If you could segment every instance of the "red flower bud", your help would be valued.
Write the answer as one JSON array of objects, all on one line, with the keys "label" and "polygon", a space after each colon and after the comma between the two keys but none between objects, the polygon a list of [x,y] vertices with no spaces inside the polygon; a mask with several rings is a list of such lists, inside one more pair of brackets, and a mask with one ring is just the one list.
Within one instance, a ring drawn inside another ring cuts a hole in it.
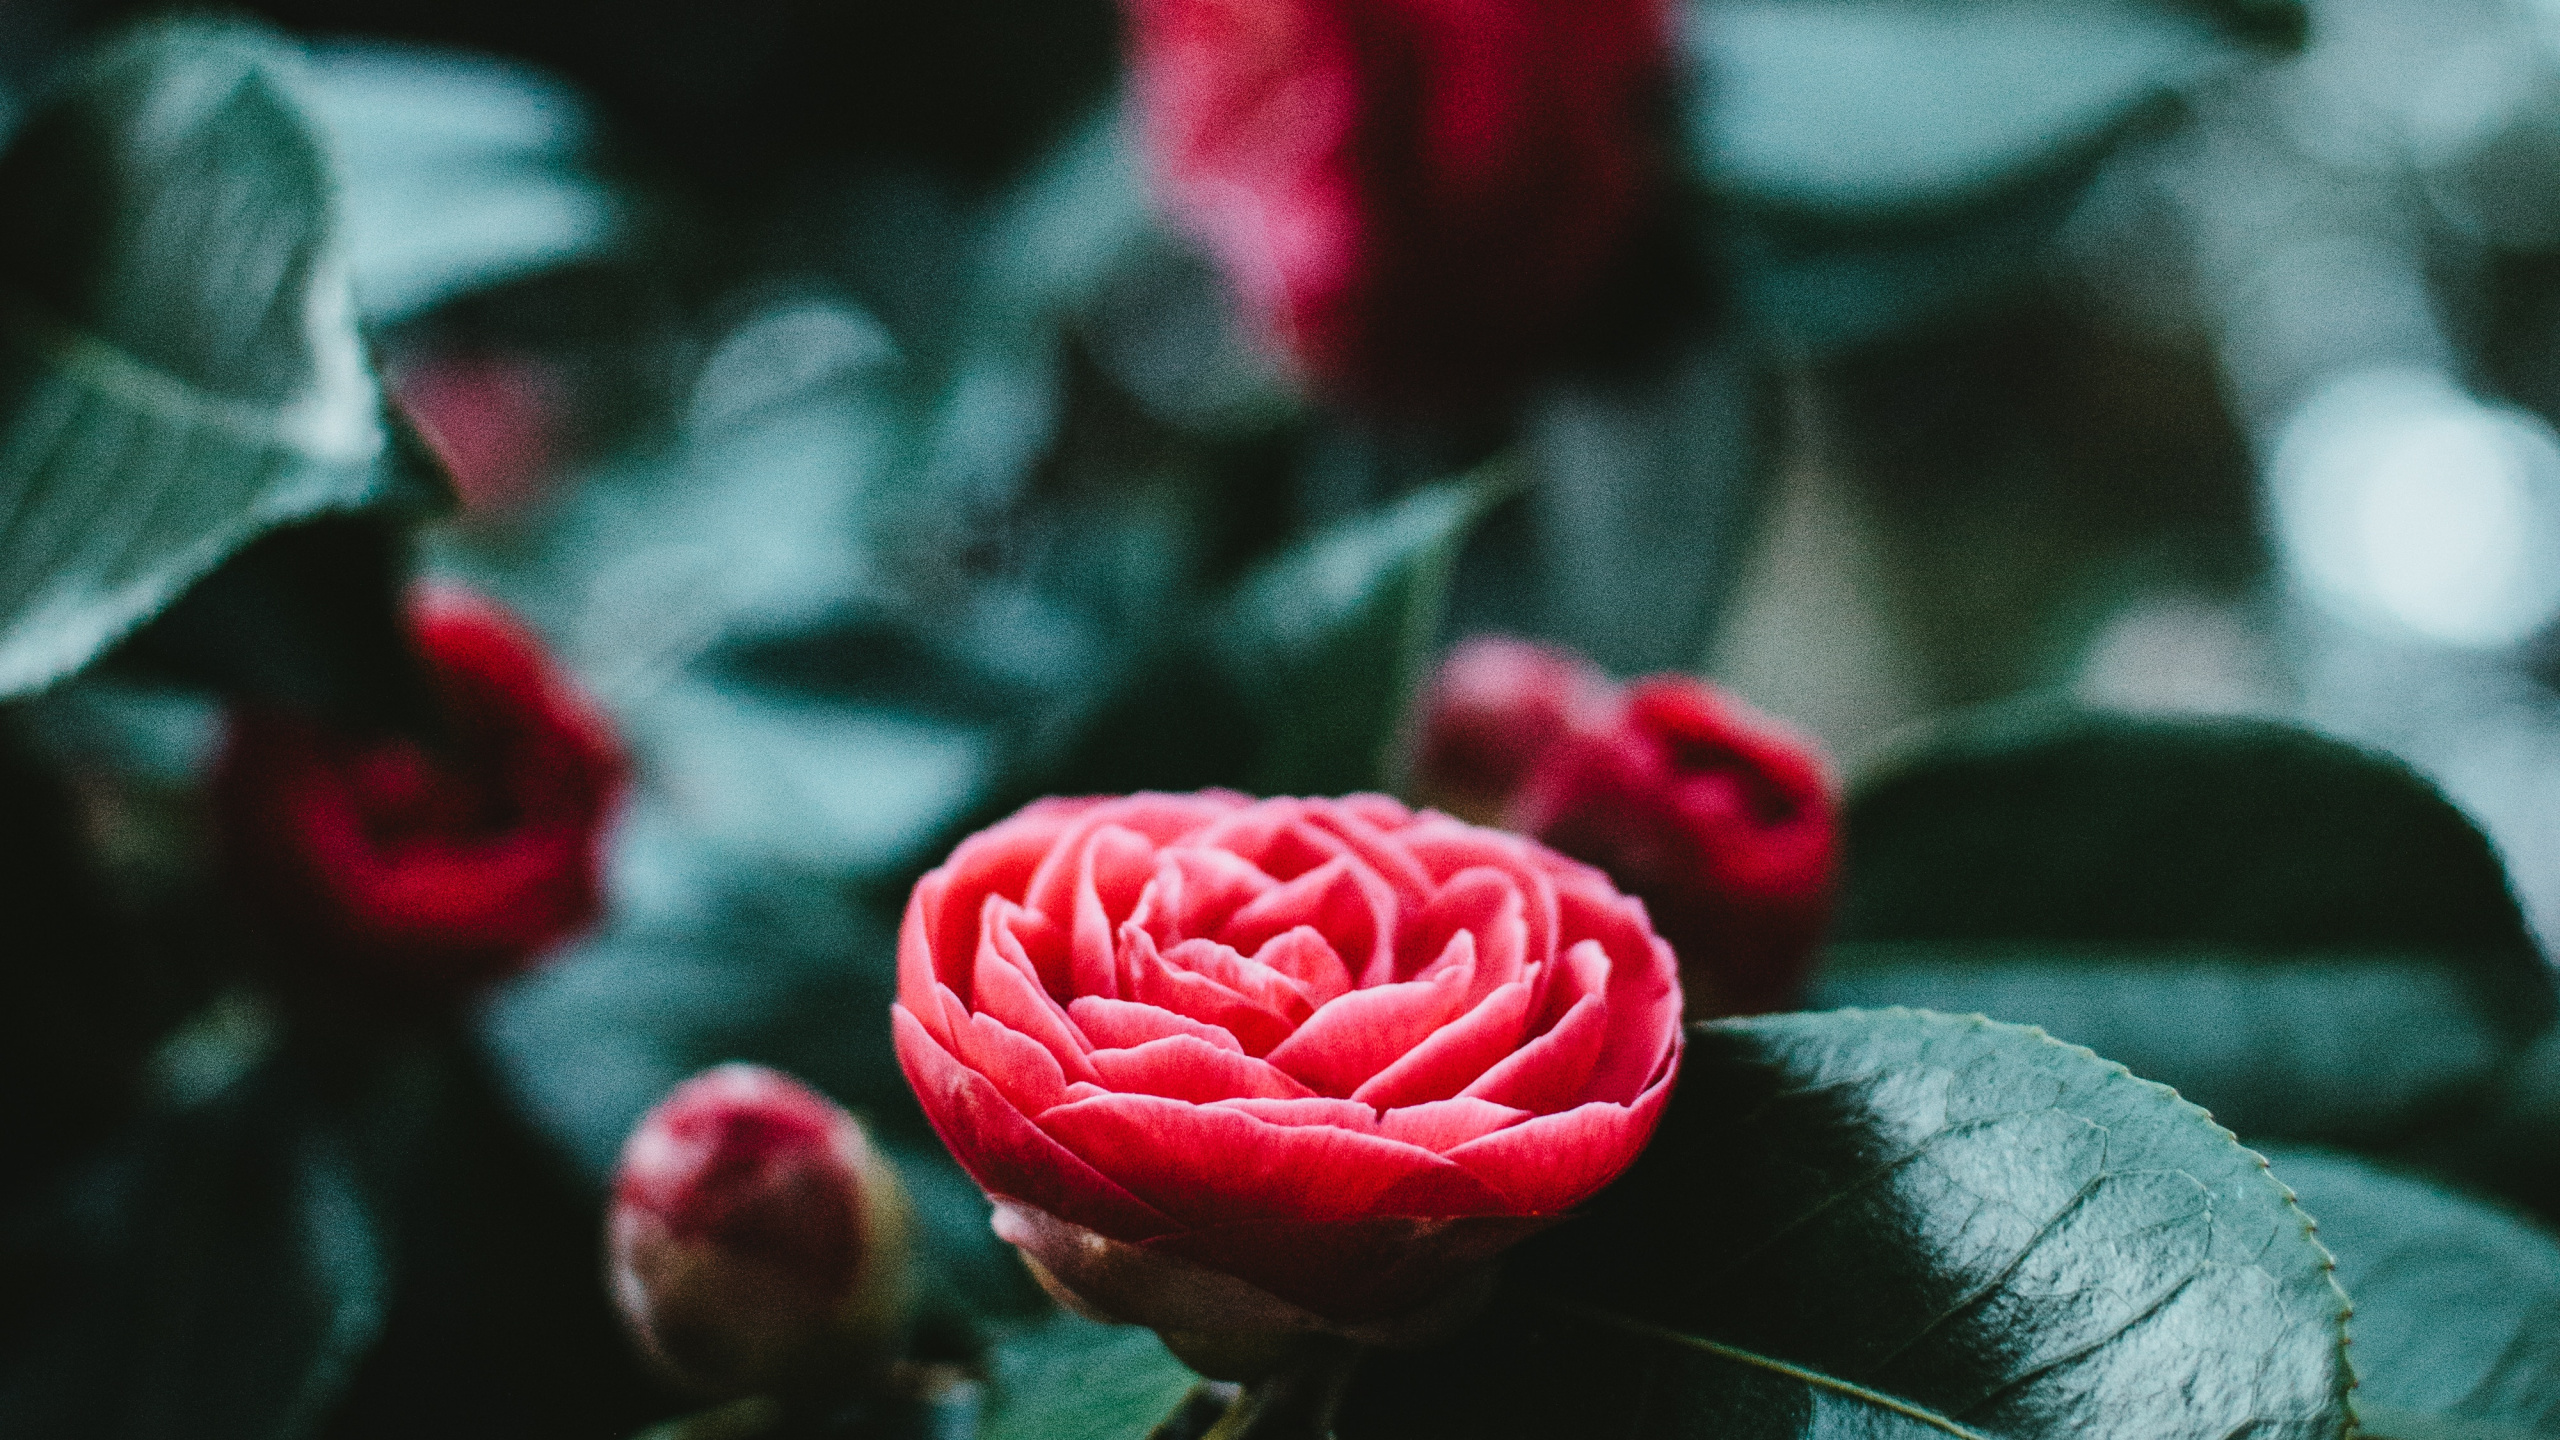
[{"label": "red flower bud", "polygon": [[641,1348],[674,1382],[710,1396],[744,1395],[826,1380],[883,1360],[904,1318],[907,1208],[893,1169],[869,1145],[859,1124],[846,1112],[783,1074],[748,1064],[728,1064],[705,1072],[676,1088],[634,1131],[621,1154],[609,1227],[610,1281],[620,1309]]},{"label": "red flower bud", "polygon": [[605,721],[550,663],[535,639],[494,605],[458,592],[426,592],[412,604],[412,639],[440,694],[450,732],[438,751],[406,738],[343,735],[304,715],[264,706],[236,712],[213,785],[227,868],[292,967],[398,990],[450,994],[516,973],[551,945],[590,923],[599,909],[599,841],[625,776],[622,757]]},{"label": "red flower bud", "polygon": [[1669,70],[1669,17],[1663,0],[1488,0],[1461,6],[1413,0],[1128,0],[1135,97],[1166,205],[1198,235],[1278,345],[1320,386],[1391,404],[1444,401],[1506,386],[1563,338],[1605,280],[1649,202],[1657,143],[1650,118]]},{"label": "red flower bud", "polygon": [[1606,723],[1616,704],[1614,688],[1595,666],[1568,651],[1508,637],[1479,636],[1462,643],[1444,661],[1423,694],[1413,788],[1422,802],[1475,823],[1495,824],[1544,751],[1571,730]]},{"label": "red flower bud", "polygon": [[1691,1018],[1785,1008],[1801,992],[1829,907],[1837,824],[1833,785],[1813,744],[1700,680],[1660,675],[1631,685],[1613,724],[1569,733],[1542,756],[1507,813],[1510,826],[1598,867],[1644,901],[1654,925],[1678,955]]}]

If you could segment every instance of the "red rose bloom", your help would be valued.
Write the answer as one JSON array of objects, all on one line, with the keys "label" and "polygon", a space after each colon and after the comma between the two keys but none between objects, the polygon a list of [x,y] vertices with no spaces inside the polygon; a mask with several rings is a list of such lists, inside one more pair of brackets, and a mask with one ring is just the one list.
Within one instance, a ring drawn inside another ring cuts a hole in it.
[{"label": "red rose bloom", "polygon": [[624,764],[606,722],[551,664],[531,635],[489,602],[455,592],[428,592],[412,605],[411,635],[442,699],[449,733],[439,752],[405,738],[347,736],[298,713],[262,707],[235,713],[214,785],[228,868],[290,963],[401,989],[451,993],[516,973],[549,946],[589,924],[599,909],[600,837],[623,783]]},{"label": "red rose bloom", "polygon": [[1655,925],[1678,954],[1693,1016],[1751,1013],[1793,1004],[1804,981],[1829,908],[1837,823],[1833,787],[1813,745],[1697,679],[1661,675],[1633,684],[1609,724],[1572,732],[1545,751],[1508,809],[1508,824],[1601,869],[1644,902]]},{"label": "red rose bloom", "polygon": [[676,1088],[633,1132],[620,1155],[608,1232],[611,1280],[618,1305],[642,1349],[679,1384],[709,1394],[745,1394],[782,1385],[858,1356],[896,1326],[904,1293],[905,1206],[892,1169],[876,1155],[851,1115],[783,1074],[753,1065],[729,1064],[707,1071]]},{"label": "red rose bloom", "polygon": [[895,1027],[901,1062],[937,1131],[999,1205],[998,1229],[1075,1298],[1117,1317],[1177,1330],[1273,1331],[1381,1324],[1431,1305],[1505,1245],[1561,1217],[1634,1159],[1666,1098],[1679,1048],[1679,991],[1670,951],[1603,876],[1524,840],[1375,797],[1261,800],[1211,793],[1042,801],[967,841],[915,888],[903,922]]},{"label": "red rose bloom", "polygon": [[1669,16],[1658,0],[1128,0],[1136,103],[1166,204],[1204,241],[1245,303],[1304,372],[1323,386],[1389,402],[1436,401],[1506,384],[1567,330],[1624,246],[1648,199],[1654,144],[1648,113],[1668,72]]},{"label": "red rose bloom", "polygon": [[1587,660],[1557,648],[1500,636],[1477,636],[1459,645],[1442,664],[1424,692],[1414,774],[1415,792],[1430,804],[1467,819],[1494,824],[1543,754],[1570,731],[1605,724],[1617,702],[1615,687]]}]

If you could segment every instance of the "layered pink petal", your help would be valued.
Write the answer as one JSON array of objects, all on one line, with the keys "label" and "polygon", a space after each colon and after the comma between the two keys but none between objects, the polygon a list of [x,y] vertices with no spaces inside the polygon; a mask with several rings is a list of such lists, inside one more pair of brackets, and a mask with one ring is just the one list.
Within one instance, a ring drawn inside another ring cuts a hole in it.
[{"label": "layered pink petal", "polygon": [[1146,932],[1132,928],[1124,931],[1119,960],[1125,997],[1227,1030],[1249,1055],[1264,1056],[1289,1036],[1290,1022],[1209,978],[1172,966],[1158,953]]},{"label": "layered pink petal", "polygon": [[1085,1047],[1054,1000],[1038,986],[1027,961],[1016,951],[1009,955],[1005,945],[990,945],[979,950],[973,989],[973,1010],[1047,1047],[1069,1078],[1094,1078],[1084,1059]]},{"label": "layered pink petal", "polygon": [[1138,1240],[1166,1234],[1179,1228],[1172,1220],[1059,1144],[1014,1108],[992,1082],[965,1067],[934,1041],[903,1003],[892,1007],[893,1033],[901,1065],[935,1131],[966,1171],[989,1192],[1014,1198],[1117,1239]]},{"label": "layered pink petal", "polygon": [[948,1050],[962,1065],[993,1082],[1013,1106],[1027,1116],[1034,1116],[1066,1100],[1067,1076],[1049,1048],[1005,1026],[986,1014],[977,1014],[955,1030],[955,1043]]},{"label": "layered pink petal", "polygon": [[1189,1035],[1242,1054],[1241,1044],[1227,1030],[1149,1004],[1084,995],[1071,1001],[1067,1008],[1071,1021],[1094,1048],[1128,1048],[1173,1035]]},{"label": "layered pink petal", "polygon": [[1388,1110],[1378,1117],[1380,1134],[1442,1154],[1456,1147],[1509,1125],[1531,1118],[1530,1112],[1474,1098],[1462,1097]]},{"label": "layered pink petal", "polygon": [[1042,1130],[1157,1209],[1189,1224],[1254,1219],[1339,1220],[1380,1213],[1453,1214],[1482,1210],[1492,1193],[1456,1165],[1417,1147],[1329,1126],[1275,1125],[1225,1105],[1198,1105],[1147,1095],[1115,1095],[1063,1105],[1039,1117]]},{"label": "layered pink petal", "polygon": [[1539,1116],[1493,1132],[1448,1151],[1446,1155],[1501,1195],[1516,1213],[1557,1214],[1578,1206],[1625,1170],[1649,1138],[1670,1088],[1667,1079],[1646,1091],[1632,1107],[1597,1101],[1555,1114]]},{"label": "layered pink petal", "polygon": [[1104,825],[1088,839],[1074,899],[1071,959],[1073,994],[1115,996],[1117,976],[1114,936],[1120,922],[1135,906],[1153,872],[1154,848],[1144,835],[1117,825]]},{"label": "layered pink petal", "polygon": [[1199,1103],[1238,1098],[1293,1099],[1310,1097],[1313,1091],[1268,1063],[1186,1034],[1157,1039],[1128,1049],[1096,1050],[1089,1058],[1102,1086],[1116,1093],[1153,1095]]},{"label": "layered pink petal", "polygon": [[951,1031],[936,993],[956,983],[967,984],[968,970],[974,966],[974,946],[959,952],[964,961],[954,967],[959,973],[945,976],[936,961],[928,918],[934,907],[926,902],[926,887],[937,884],[940,871],[921,880],[902,918],[898,960],[898,998],[913,1008],[935,1039],[947,1047],[951,1042]]},{"label": "layered pink petal", "polygon": [[1311,1015],[1316,1007],[1307,987],[1292,977],[1213,940],[1191,939],[1162,952],[1165,963],[1216,982],[1294,1025]]},{"label": "layered pink petal", "polygon": [[1560,949],[1557,872],[1548,861],[1560,859],[1538,845],[1514,835],[1480,829],[1442,815],[1426,814],[1400,837],[1418,861],[1436,879],[1446,883],[1467,870],[1486,866],[1509,874],[1523,900],[1522,922],[1525,928],[1525,956],[1536,962]]},{"label": "layered pink petal", "polygon": [[1351,988],[1351,976],[1331,944],[1311,926],[1300,925],[1271,938],[1252,954],[1255,961],[1296,981],[1315,1006],[1320,1006]]},{"label": "layered pink petal", "polygon": [[1456,1020],[1442,1026],[1355,1089],[1352,1099],[1383,1108],[1412,1105],[1454,1096],[1515,1049],[1525,1031],[1532,987],[1523,980],[1498,987]]},{"label": "layered pink petal", "polygon": [[[941,965],[965,964],[977,939],[986,896],[1023,897],[1035,875],[1051,855],[1057,843],[1098,801],[1051,800],[1034,803],[1001,825],[980,832],[957,846],[948,861],[920,882],[910,901],[910,913],[922,920],[922,936]],[[961,977],[947,971],[942,978],[956,985]]]},{"label": "layered pink petal", "polygon": [[1472,966],[1450,968],[1431,978],[1350,991],[1329,1002],[1268,1054],[1271,1061],[1324,1094],[1345,1096],[1419,1044],[1453,1016],[1472,979]]},{"label": "layered pink petal", "polygon": [[1371,1107],[1348,1100],[1325,1097],[1287,1099],[1233,1099],[1214,1102],[1274,1124],[1289,1125],[1326,1125],[1368,1134],[1379,1133],[1378,1115]]},{"label": "layered pink petal", "polygon": [[1516,881],[1506,871],[1481,865],[1462,872],[1443,885],[1419,911],[1405,917],[1399,927],[1396,979],[1410,979],[1441,952],[1455,934],[1473,933],[1479,959],[1478,985],[1482,991],[1517,978],[1528,962],[1526,905]]},{"label": "layered pink petal", "polygon": [[1218,937],[1240,952],[1252,953],[1278,934],[1305,924],[1325,936],[1349,972],[1360,977],[1392,962],[1397,910],[1392,890],[1374,874],[1350,859],[1337,857],[1302,873],[1241,908]]},{"label": "layered pink petal", "polygon": [[1464,1089],[1462,1094],[1544,1115],[1583,1102],[1593,1070],[1609,1035],[1605,999],[1592,994],[1583,998],[1551,1029],[1505,1057]]},{"label": "layered pink petal", "polygon": [[1183,938],[1218,935],[1237,909],[1279,884],[1244,858],[1221,850],[1184,845],[1158,853],[1156,874],[1129,918],[1149,930],[1161,946],[1168,947]]},{"label": "layered pink petal", "polygon": [[1624,1102],[1632,1098],[1650,1079],[1677,1034],[1682,1005],[1677,963],[1671,948],[1648,927],[1640,902],[1620,897],[1611,902],[1596,896],[1564,899],[1569,924],[1582,920],[1595,940],[1609,950],[1611,964],[1606,991],[1612,1039],[1596,1063],[1589,1092],[1591,1098]]}]

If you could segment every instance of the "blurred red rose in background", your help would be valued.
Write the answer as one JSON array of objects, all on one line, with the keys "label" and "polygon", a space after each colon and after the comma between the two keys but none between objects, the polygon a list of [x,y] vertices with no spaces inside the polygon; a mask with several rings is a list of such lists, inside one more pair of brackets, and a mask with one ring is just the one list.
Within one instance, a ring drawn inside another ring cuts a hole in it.
[{"label": "blurred red rose in background", "polygon": [[1422,694],[1413,783],[1421,801],[1475,823],[1496,824],[1540,757],[1569,731],[1605,724],[1618,702],[1617,689],[1597,667],[1571,652],[1526,641],[1488,634],[1463,641],[1440,666]]},{"label": "blurred red rose in background", "polygon": [[1654,925],[1679,954],[1692,1018],[1787,1009],[1801,994],[1829,911],[1837,838],[1835,789],[1814,744],[1704,682],[1666,674],[1631,684],[1604,724],[1573,730],[1544,751],[1508,807],[1508,825],[1599,867],[1644,902]]},{"label": "blurred red rose in background", "polygon": [[1669,7],[1656,0],[1127,0],[1136,104],[1164,203],[1209,249],[1246,307],[1318,386],[1388,405],[1432,404],[1508,386],[1567,335],[1625,248],[1650,199],[1657,143],[1651,114],[1669,70]]},{"label": "blurred red rose in background", "polygon": [[1659,675],[1622,688],[1570,651],[1517,639],[1484,635],[1453,650],[1421,695],[1413,785],[1421,800],[1522,833],[1604,870],[1619,887],[1645,901],[1652,923],[1679,955],[1692,1019],[1786,1008],[1799,997],[1829,913],[1838,824],[1836,791],[1817,745],[1701,680]]},{"label": "blurred red rose in background", "polygon": [[934,1126],[962,1164],[999,1202],[997,1225],[1070,1299],[1109,1315],[1174,1331],[1275,1332],[1392,1324],[1440,1303],[1503,1247],[1559,1218],[1618,1174],[1645,1143],[1668,1092],[1679,1047],[1679,994],[1671,953],[1603,876],[1530,842],[1374,797],[1265,800],[1212,793],[1042,801],[968,840],[915,887],[903,924],[895,1027],[901,1061]]},{"label": "blurred red rose in background", "polygon": [[907,1209],[894,1169],[873,1150],[853,1116],[784,1074],[745,1063],[706,1070],[676,1088],[635,1127],[620,1156],[608,1229],[610,1277],[617,1303],[641,1348],[671,1379],[710,1395],[744,1395],[805,1381],[842,1381],[841,1370],[864,1363],[899,1328],[907,1295]]},{"label": "blurred red rose in background", "polygon": [[235,712],[213,786],[226,867],[293,969],[402,990],[457,994],[524,969],[545,949],[589,924],[599,910],[601,837],[624,783],[625,762],[607,723],[518,622],[487,601],[454,591],[424,591],[410,605],[411,636],[441,700],[448,732],[436,750],[407,737],[346,735],[306,715],[267,706]]}]

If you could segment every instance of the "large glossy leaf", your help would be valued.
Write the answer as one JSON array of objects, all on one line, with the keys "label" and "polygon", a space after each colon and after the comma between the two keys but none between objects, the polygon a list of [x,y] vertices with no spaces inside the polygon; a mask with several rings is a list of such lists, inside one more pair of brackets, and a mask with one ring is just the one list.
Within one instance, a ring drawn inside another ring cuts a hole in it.
[{"label": "large glossy leaf", "polygon": [[1340,1430],[1345,1440],[1379,1437],[1934,1437],[2327,1440],[2345,1433],[2344,1303],[2306,1220],[2256,1156],[2167,1089],[2030,1029],[1900,1010],[1768,1017],[1695,1026],[1675,1099],[1646,1155],[1583,1215],[1514,1255],[1497,1308],[1467,1334],[1434,1350],[1367,1361]]},{"label": "large glossy leaf", "polygon": [[2336,1256],[2337,1278],[2353,1305],[2349,1349],[2359,1381],[2354,1404],[2364,1431],[2387,1440],[2513,1440],[2560,1433],[2560,1239],[2518,1217],[2426,1183],[2340,1155],[2315,1151],[2273,1151],[2270,1164],[2318,1225],[2320,1241]]},{"label": "large glossy leaf", "polygon": [[387,500],[432,504],[439,482],[390,439],[357,333],[333,219],[330,169],[287,79],[291,56],[263,33],[235,25],[188,21],[144,28],[109,48],[27,121],[0,167],[0,695],[26,692],[75,669],[262,530],[287,521]]},{"label": "large glossy leaf", "polygon": [[2454,806],[2400,763],[2269,721],[2141,719],[2029,708],[1960,722],[1863,778],[1849,803],[1845,894],[1821,995],[1826,1004],[1912,1004],[2038,1025],[2175,1086],[2245,1136],[2363,1142],[2392,1140],[2476,1100],[2554,1015],[2553,987],[2487,840]]},{"label": "large glossy leaf", "polygon": [[1333,794],[1382,786],[1398,724],[1439,623],[1456,549],[1474,523],[1517,483],[1506,465],[1424,488],[1382,509],[1335,523],[1248,573],[1214,623],[1219,661],[1263,721],[1267,737],[1248,784],[1259,793]]},{"label": "large glossy leaf", "polygon": [[1112,1326],[1061,1314],[998,1342],[988,1356],[990,1404],[979,1431],[980,1440],[1139,1440],[1186,1396],[1199,1378],[1168,1352],[1152,1331],[1136,1327]]}]

